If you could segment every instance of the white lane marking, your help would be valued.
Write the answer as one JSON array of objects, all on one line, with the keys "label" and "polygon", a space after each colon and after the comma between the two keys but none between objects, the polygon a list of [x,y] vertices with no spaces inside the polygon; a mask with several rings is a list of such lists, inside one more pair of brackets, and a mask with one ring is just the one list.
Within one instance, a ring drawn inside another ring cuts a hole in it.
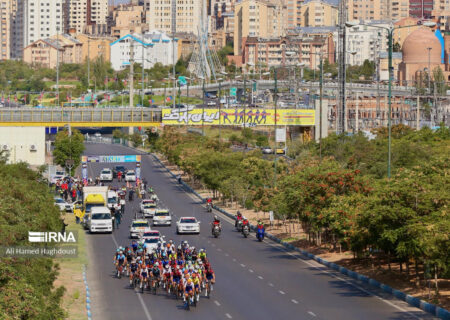
[{"label": "white lane marking", "polygon": [[269,286],[274,287],[274,284],[270,283],[268,283]]},{"label": "white lane marking", "polygon": [[217,248],[217,251],[222,251],[222,249],[221,248]]},{"label": "white lane marking", "polygon": [[249,269],[249,272],[251,273],[255,272],[251,269]]},{"label": "white lane marking", "polygon": [[226,254],[224,255],[228,257],[230,255],[228,253],[224,253]]},{"label": "white lane marking", "polygon": [[262,276],[258,276],[259,279],[263,280],[264,278]]},{"label": "white lane marking", "polygon": [[308,315],[309,314],[314,317],[316,317],[316,313],[315,315],[312,311],[308,311]]},{"label": "white lane marking", "polygon": [[216,300],[213,302],[218,306],[222,305]]},{"label": "white lane marking", "polygon": [[232,319],[232,316],[228,313],[226,313],[225,316],[230,319]]},{"label": "white lane marking", "polygon": [[233,258],[233,262],[236,262],[236,260],[237,259]]},{"label": "white lane marking", "polygon": [[212,246],[215,247],[216,246],[213,242]]},{"label": "white lane marking", "polygon": [[318,270],[346,283],[379,300],[387,304],[396,309],[406,313],[415,319],[422,319],[409,311],[381,297],[376,294],[365,289],[358,285],[332,273],[330,271],[322,269],[324,267],[321,265],[316,265],[306,260],[304,260],[293,254],[289,251],[285,249],[282,245],[278,245],[272,244],[265,240],[262,240],[267,244],[273,247],[275,247],[281,250],[300,261]]},{"label": "white lane marking", "polygon": [[[138,292],[135,291],[135,292],[137,295],[138,299],[140,302],[147,319],[148,320],[152,320],[152,318],[141,296]],[[113,241],[117,248],[119,246],[115,238],[114,234],[111,234]]]},{"label": "white lane marking", "polygon": [[285,295],[285,292],[281,290],[279,290],[279,293],[283,295]]},{"label": "white lane marking", "polygon": [[245,267],[247,265],[243,264],[239,264],[242,266],[240,267]]},{"label": "white lane marking", "polygon": [[298,304],[299,302],[297,300],[293,299],[291,300],[294,304]]}]

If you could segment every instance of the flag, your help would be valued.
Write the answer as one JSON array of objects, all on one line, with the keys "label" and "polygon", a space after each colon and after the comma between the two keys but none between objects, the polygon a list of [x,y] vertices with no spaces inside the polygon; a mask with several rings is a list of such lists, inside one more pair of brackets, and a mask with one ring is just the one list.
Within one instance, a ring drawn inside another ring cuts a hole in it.
[{"label": "flag", "polygon": [[151,103],[154,104],[155,102],[155,100],[153,99],[151,99]]},{"label": "flag", "polygon": [[4,95],[2,93],[2,97],[1,100],[3,104],[5,101]]},{"label": "flag", "polygon": [[9,104],[10,101],[10,97],[8,96],[7,101]]},{"label": "flag", "polygon": [[108,77],[105,77],[105,81],[104,82],[106,86],[108,83]]},{"label": "flag", "polygon": [[17,102],[18,100],[17,95],[14,96],[14,101]]},{"label": "flag", "polygon": [[41,101],[42,101],[44,94],[42,91],[39,98],[40,100]]},{"label": "flag", "polygon": [[98,104],[98,100],[96,98],[94,102],[95,104],[96,106]]},{"label": "flag", "polygon": [[172,99],[171,95],[170,97],[169,95],[166,99],[167,102],[170,102]]},{"label": "flag", "polygon": [[123,80],[124,86],[127,86],[127,80],[125,79]]},{"label": "flag", "polygon": [[83,94],[81,97],[81,99],[84,103],[85,98]]}]

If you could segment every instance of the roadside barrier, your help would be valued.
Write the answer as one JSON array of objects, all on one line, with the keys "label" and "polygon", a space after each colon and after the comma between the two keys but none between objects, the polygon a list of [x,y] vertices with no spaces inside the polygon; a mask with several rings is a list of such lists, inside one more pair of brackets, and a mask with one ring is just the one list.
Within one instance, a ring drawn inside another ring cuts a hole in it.
[{"label": "roadside barrier", "polygon": [[87,316],[88,320],[92,320],[91,305],[91,299],[90,292],[87,281],[86,272],[86,265],[83,265],[82,271],[83,275],[83,278],[86,290],[86,304]]},{"label": "roadside barrier", "polygon": [[[389,294],[393,295],[398,299],[404,301],[413,306],[444,320],[450,320],[450,311],[414,297],[393,288],[376,280],[343,267],[325,260],[306,251],[296,247],[289,243],[285,242],[278,238],[266,232],[266,236],[273,241],[278,243],[291,250],[299,252],[306,257],[312,259],[325,266],[340,273],[348,276],[353,279],[358,280],[375,288],[380,289]],[[192,193],[204,203],[207,201],[188,185],[183,181],[180,182],[187,191]],[[151,153],[151,155],[155,161],[159,163],[174,178],[178,177],[173,173],[163,164],[157,156]],[[223,209],[214,205],[213,208],[235,221],[235,216]],[[256,227],[250,223],[250,229],[256,231]]]}]

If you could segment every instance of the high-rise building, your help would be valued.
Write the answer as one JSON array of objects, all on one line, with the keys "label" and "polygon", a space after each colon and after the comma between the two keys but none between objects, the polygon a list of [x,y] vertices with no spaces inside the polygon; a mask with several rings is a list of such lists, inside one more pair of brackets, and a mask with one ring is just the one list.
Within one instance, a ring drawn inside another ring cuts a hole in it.
[{"label": "high-rise building", "polygon": [[434,0],[409,0],[409,14],[411,17],[418,18],[430,18],[432,15],[433,8],[433,4]]},{"label": "high-rise building", "polygon": [[13,44],[12,39],[14,31],[15,16],[16,10],[16,0],[2,0],[0,3],[0,60],[10,59]]},{"label": "high-rise building", "polygon": [[336,26],[338,23],[338,7],[321,0],[311,0],[304,3],[301,7],[299,16],[297,20],[297,26],[306,27]]},{"label": "high-rise building", "polygon": [[65,29],[67,32],[71,29],[75,29],[77,33],[85,33],[87,26],[98,25],[106,25],[107,21],[108,11],[108,0],[65,0],[64,10],[65,18]]},{"label": "high-rise building", "polygon": [[293,29],[300,26],[300,13],[302,5],[304,2],[304,0],[286,0],[288,1],[284,1],[284,2],[286,6],[286,12],[287,28],[292,29]]},{"label": "high-rise building", "polygon": [[[203,0],[180,0],[176,2],[175,22],[176,32],[180,32],[198,34],[199,27],[201,22]],[[150,30],[159,30],[166,33],[172,33],[172,0],[147,0],[143,2],[146,15],[145,18],[147,24]]]},{"label": "high-rise building", "polygon": [[348,0],[348,20],[399,20],[405,18],[409,16],[410,5],[411,1],[416,1],[414,0],[399,0],[395,1],[389,0]]},{"label": "high-rise building", "polygon": [[23,54],[23,49],[32,43],[40,39],[45,39],[63,31],[63,8],[64,0],[17,0],[17,10],[15,23],[13,40],[15,44],[13,47],[12,57],[17,58],[22,58]]},{"label": "high-rise building", "polygon": [[112,13],[112,17],[110,35],[118,39],[119,39],[129,34],[136,33],[142,33],[148,30],[148,26],[144,22],[144,7],[140,5],[134,5],[121,5],[115,8]]},{"label": "high-rise building", "polygon": [[234,26],[234,56],[241,56],[244,44],[247,37],[258,37],[267,38],[283,36],[287,25],[287,22],[285,18],[286,8],[281,2],[268,2],[261,0],[245,0],[235,5]]}]

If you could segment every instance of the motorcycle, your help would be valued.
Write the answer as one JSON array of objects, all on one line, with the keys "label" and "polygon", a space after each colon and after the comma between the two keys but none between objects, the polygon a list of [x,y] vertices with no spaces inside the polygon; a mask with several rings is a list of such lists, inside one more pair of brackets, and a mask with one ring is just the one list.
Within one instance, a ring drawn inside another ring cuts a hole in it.
[{"label": "motorcycle", "polygon": [[212,204],[211,203],[207,203],[207,204],[206,208],[207,212],[211,213],[212,211]]},{"label": "motorcycle", "polygon": [[250,232],[249,230],[249,226],[247,225],[243,227],[242,230],[242,234],[243,234],[245,238],[247,238]]},{"label": "motorcycle", "polygon": [[257,231],[256,236],[259,242],[262,242],[264,239],[265,232],[264,229],[260,228]]},{"label": "motorcycle", "polygon": [[242,220],[238,220],[237,222],[236,220],[236,230],[239,232],[243,231],[242,230],[242,224],[243,224]]},{"label": "motorcycle", "polygon": [[213,229],[212,233],[215,238],[219,238],[217,237],[219,236],[221,231],[220,232],[220,227],[217,225],[215,225]]}]

